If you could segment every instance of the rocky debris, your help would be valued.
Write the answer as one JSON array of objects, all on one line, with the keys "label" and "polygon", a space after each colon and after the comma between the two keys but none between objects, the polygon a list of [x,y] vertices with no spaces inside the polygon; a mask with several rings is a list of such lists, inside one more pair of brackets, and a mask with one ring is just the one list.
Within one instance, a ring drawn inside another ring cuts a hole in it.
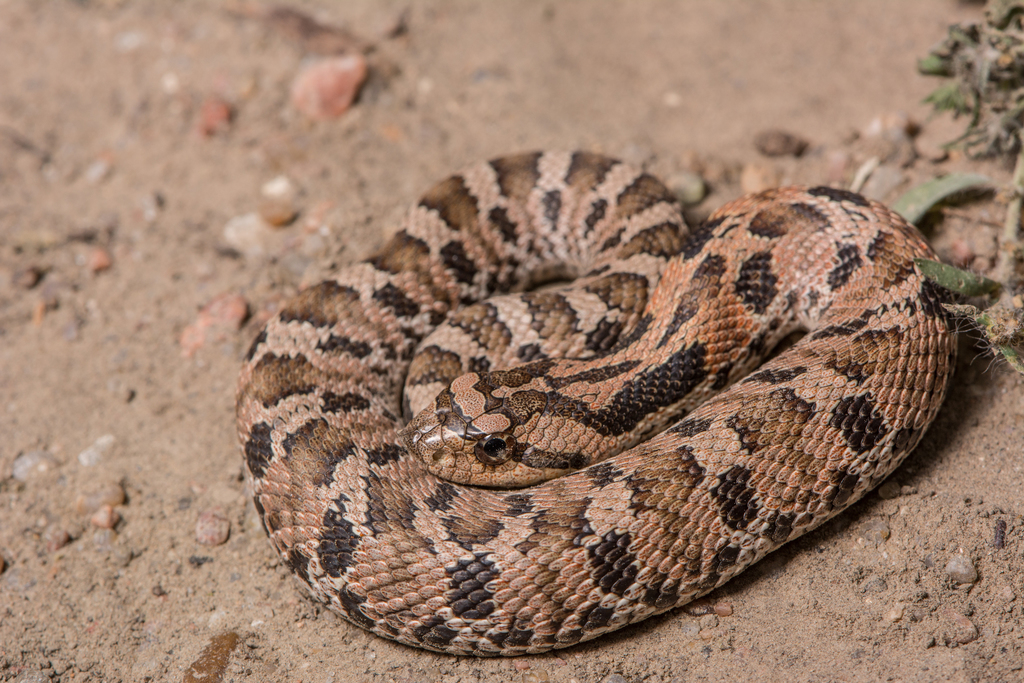
[{"label": "rocky debris", "polygon": [[670,176],[667,180],[667,184],[669,188],[681,203],[685,205],[692,205],[700,203],[705,197],[707,193],[707,188],[703,179],[699,174],[687,171],[681,171]]},{"label": "rocky debris", "polygon": [[234,116],[234,110],[230,103],[216,95],[209,95],[200,106],[199,114],[196,124],[196,130],[201,136],[208,137],[225,132],[229,129]]},{"label": "rocky debris", "polygon": [[101,508],[122,505],[126,499],[125,493],[121,484],[116,482],[106,482],[95,487],[78,496],[75,503],[75,510],[80,515],[88,515],[98,512]]},{"label": "rocky debris", "polygon": [[786,131],[775,129],[770,129],[758,133],[754,139],[754,145],[758,152],[767,157],[778,157],[787,156],[800,157],[810,144],[806,140]]},{"label": "rocky debris", "polygon": [[109,433],[100,437],[91,445],[78,454],[78,460],[81,465],[88,467],[98,464],[102,459],[103,454],[109,450],[115,442],[115,437]]},{"label": "rocky debris", "polygon": [[945,572],[950,579],[959,584],[972,584],[976,582],[978,578],[977,570],[971,560],[963,555],[953,555],[946,565]]},{"label": "rocky debris", "polygon": [[59,460],[46,450],[33,450],[24,453],[15,458],[12,467],[12,475],[15,480],[25,482],[35,476],[45,474],[56,469],[60,464]]},{"label": "rocky debris", "polygon": [[113,262],[110,253],[105,249],[101,247],[95,247],[90,250],[85,259],[85,264],[90,273],[95,274],[107,270],[111,267]]},{"label": "rocky debris", "polygon": [[196,521],[195,534],[196,542],[202,545],[215,546],[220,545],[227,541],[230,533],[230,521],[221,508],[212,508],[201,513]]},{"label": "rocky debris", "polygon": [[180,342],[183,357],[191,357],[200,348],[210,341],[224,341],[232,334],[238,331],[249,315],[248,302],[239,293],[225,292],[214,298],[199,311],[195,321],[187,326],[182,332]]},{"label": "rocky debris", "polygon": [[294,221],[298,214],[296,203],[297,192],[291,181],[285,176],[281,175],[264,184],[261,189],[262,198],[259,205],[258,211],[261,218],[269,225],[275,227],[281,227],[289,224]]},{"label": "rocky debris", "polygon": [[350,108],[367,76],[367,66],[365,58],[360,54],[349,54],[341,56],[319,59],[310,63],[296,76],[291,89],[291,101],[293,106],[311,120],[322,121],[339,117]]},{"label": "rocky debris", "polygon": [[101,529],[113,529],[120,520],[120,514],[109,504],[103,504],[95,511],[90,518],[90,523],[94,526]]}]

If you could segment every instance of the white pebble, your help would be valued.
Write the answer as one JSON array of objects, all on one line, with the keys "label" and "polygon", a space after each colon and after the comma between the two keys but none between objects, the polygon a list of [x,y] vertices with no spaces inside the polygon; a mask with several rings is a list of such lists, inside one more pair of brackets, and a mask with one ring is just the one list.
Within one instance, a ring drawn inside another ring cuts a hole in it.
[{"label": "white pebble", "polygon": [[946,574],[954,581],[960,584],[970,584],[976,582],[978,578],[977,571],[970,559],[962,555],[955,555],[950,559],[945,568]]},{"label": "white pebble", "polygon": [[44,474],[58,467],[59,463],[56,457],[44,450],[35,450],[24,453],[16,458],[12,467],[12,475],[14,479],[23,482],[36,475]]},{"label": "white pebble", "polygon": [[101,460],[103,455],[115,442],[115,437],[109,433],[100,437],[91,445],[79,453],[78,460],[81,465],[88,467],[98,464]]},{"label": "white pebble", "polygon": [[223,231],[224,238],[228,245],[248,258],[259,258],[265,255],[270,249],[270,245],[272,238],[272,229],[259,214],[254,212],[234,217],[227,222]]}]

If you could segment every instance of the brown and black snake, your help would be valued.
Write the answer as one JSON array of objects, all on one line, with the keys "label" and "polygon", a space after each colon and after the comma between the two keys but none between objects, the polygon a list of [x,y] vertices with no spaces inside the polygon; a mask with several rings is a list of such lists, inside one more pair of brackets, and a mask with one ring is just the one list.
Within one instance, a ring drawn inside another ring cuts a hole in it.
[{"label": "brown and black snake", "polygon": [[[375,255],[297,294],[259,334],[247,354],[237,394],[237,426],[255,504],[274,547],[311,595],[356,625],[402,643],[452,654],[515,655],[569,646],[688,602],[716,588],[775,548],[824,523],[877,485],[913,450],[941,406],[953,368],[955,347],[942,291],[923,277],[912,259],[933,254],[917,230],[884,206],[847,191],[826,187],[775,189],[730,202],[690,232],[671,193],[654,177],[603,156],[579,152],[521,154],[478,164],[439,183],[422,197],[396,235]],[[780,341],[795,332],[805,333],[794,345],[761,365]],[[491,296],[573,277],[569,286]]]}]

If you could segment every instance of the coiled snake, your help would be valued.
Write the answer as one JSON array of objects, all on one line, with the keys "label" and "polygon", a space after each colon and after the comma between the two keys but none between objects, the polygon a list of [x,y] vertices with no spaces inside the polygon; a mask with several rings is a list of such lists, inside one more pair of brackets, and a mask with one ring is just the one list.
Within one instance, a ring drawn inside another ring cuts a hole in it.
[{"label": "coiled snake", "polygon": [[[237,422],[254,501],[272,543],[312,596],[360,627],[403,643],[453,654],[516,655],[572,645],[685,603],[719,586],[778,546],[820,525],[880,483],[912,450],[940,408],[953,367],[955,349],[940,290],[922,277],[912,260],[932,253],[917,231],[883,205],[828,187],[775,189],[723,206],[688,236],[672,194],[655,178],[602,156],[578,152],[527,154],[497,159],[448,178],[426,193],[381,252],[296,295],[255,338],[240,376]],[[582,466],[581,470],[519,491],[469,487],[436,477],[508,487],[522,474],[531,482]],[[491,295],[566,276],[578,278],[566,289],[541,289],[470,305]],[[807,332],[795,345],[742,378],[794,329]],[[399,435],[405,420],[421,408],[428,409]]]}]

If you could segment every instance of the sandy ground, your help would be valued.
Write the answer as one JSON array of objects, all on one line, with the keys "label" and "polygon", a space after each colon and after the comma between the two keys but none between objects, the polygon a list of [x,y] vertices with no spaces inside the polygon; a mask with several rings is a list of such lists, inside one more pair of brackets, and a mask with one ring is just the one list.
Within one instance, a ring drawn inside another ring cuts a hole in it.
[{"label": "sandy ground", "polygon": [[[934,85],[913,66],[953,22],[981,16],[977,5],[938,0],[791,3],[781,0],[608,3],[310,2],[295,5],[321,20],[348,28],[372,42],[371,75],[356,106],[338,120],[310,123],[289,105],[289,85],[306,56],[304,47],[235,4],[0,0],[0,613],[0,679],[26,681],[264,680],[285,681],[780,681],[1023,681],[1024,382],[965,339],[952,395],[919,448],[895,474],[887,498],[873,493],[842,517],[778,552],[711,596],[732,606],[731,616],[693,615],[683,608],[591,643],[546,656],[484,661],[422,653],[371,636],[311,604],[272,552],[246,499],[233,423],[234,386],[242,354],[269,313],[297,288],[381,245],[405,209],[431,183],[468,162],[529,148],[579,148],[619,155],[669,177],[696,169],[713,189],[690,213],[696,219],[741,193],[742,170],[771,181],[848,184],[861,163],[877,155],[883,169],[866,189],[889,201],[911,184],[954,170],[979,170],[1006,181],[1004,165],[939,158],[938,146],[961,129],[948,119],[930,120],[921,100]],[[992,195],[944,213],[928,232],[942,255],[989,267],[1004,205]],[[261,254],[241,254],[223,233],[229,219],[257,210],[261,185],[283,173],[298,189],[299,219],[268,237]],[[189,358],[178,340],[202,307],[224,293],[244,296],[252,315],[241,329],[214,330]],[[803,158],[767,159],[752,145],[756,133],[773,126],[795,132],[811,143]],[[113,530],[94,525],[86,497],[114,483],[127,493]],[[916,142],[870,135],[872,120],[901,112],[923,126]],[[230,104],[235,115],[226,130],[205,138],[196,131],[202,103],[214,97]],[[196,519],[218,509],[231,524],[230,539],[217,547],[197,544]],[[956,556],[976,567],[977,581],[958,586],[945,570]],[[389,36],[406,7],[406,33]]]}]

